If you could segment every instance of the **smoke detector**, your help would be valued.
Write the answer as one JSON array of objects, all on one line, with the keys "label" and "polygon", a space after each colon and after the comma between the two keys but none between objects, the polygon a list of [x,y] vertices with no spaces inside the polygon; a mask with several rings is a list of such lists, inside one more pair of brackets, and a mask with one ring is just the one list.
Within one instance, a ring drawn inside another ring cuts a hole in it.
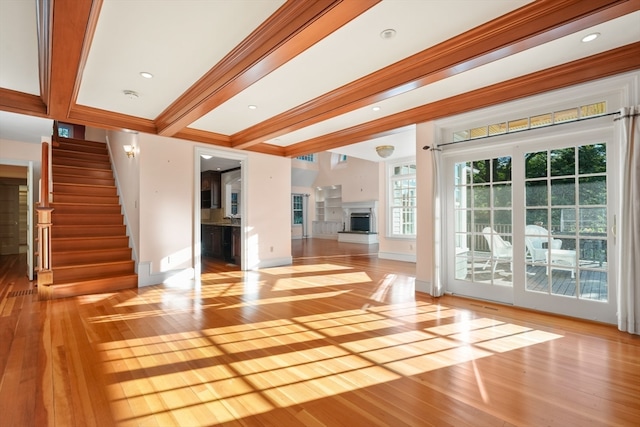
[{"label": "smoke detector", "polygon": [[132,90],[123,90],[123,94],[129,99],[135,99],[139,98],[139,94],[136,92]]}]

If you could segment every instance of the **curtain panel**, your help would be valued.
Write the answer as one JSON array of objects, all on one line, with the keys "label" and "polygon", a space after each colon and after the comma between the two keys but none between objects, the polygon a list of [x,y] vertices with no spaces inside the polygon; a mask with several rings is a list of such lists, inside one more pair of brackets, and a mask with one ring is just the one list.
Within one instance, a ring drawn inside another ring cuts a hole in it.
[{"label": "curtain panel", "polygon": [[618,241],[618,266],[619,276],[617,293],[618,319],[618,329],[634,334],[640,334],[640,148],[638,144],[640,140],[640,121],[638,117],[640,105],[621,109],[620,117],[616,119],[619,129],[621,154],[623,163],[620,194],[619,219],[616,232]]}]

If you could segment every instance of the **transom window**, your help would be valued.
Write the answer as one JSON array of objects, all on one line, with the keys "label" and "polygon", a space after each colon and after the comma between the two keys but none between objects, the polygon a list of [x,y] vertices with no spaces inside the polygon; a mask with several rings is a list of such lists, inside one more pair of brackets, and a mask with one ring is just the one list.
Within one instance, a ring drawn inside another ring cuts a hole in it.
[{"label": "transom window", "polygon": [[607,109],[607,105],[605,101],[604,101],[558,111],[535,115],[530,117],[525,117],[507,121],[485,125],[469,129],[457,131],[453,133],[453,142],[464,141],[504,134],[569,122],[591,117],[599,116],[606,113]]}]

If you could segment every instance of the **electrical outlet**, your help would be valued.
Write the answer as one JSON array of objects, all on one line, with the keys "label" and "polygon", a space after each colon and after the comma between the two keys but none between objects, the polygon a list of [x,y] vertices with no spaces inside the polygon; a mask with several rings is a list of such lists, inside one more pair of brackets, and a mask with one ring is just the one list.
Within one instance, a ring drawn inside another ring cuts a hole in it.
[{"label": "electrical outlet", "polygon": [[270,248],[270,252],[273,252],[274,251],[274,247],[272,245]]}]

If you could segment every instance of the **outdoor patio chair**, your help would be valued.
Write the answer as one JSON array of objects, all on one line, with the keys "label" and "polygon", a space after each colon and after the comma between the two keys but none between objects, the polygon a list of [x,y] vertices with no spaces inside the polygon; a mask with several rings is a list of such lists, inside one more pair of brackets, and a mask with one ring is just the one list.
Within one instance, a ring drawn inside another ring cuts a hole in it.
[{"label": "outdoor patio chair", "polygon": [[532,262],[543,262],[548,265],[547,276],[552,269],[566,270],[571,272],[571,278],[575,278],[576,254],[576,250],[567,250],[561,249],[563,240],[551,238],[551,249],[547,248],[544,244],[549,244],[549,233],[545,228],[535,225],[527,225],[525,228],[525,242],[527,253]]},{"label": "outdoor patio chair", "polygon": [[[536,225],[527,225],[525,228],[525,243],[528,256],[530,257],[532,262],[542,262],[546,260],[547,254],[547,248],[549,232],[543,227]],[[551,249],[561,249],[562,244],[562,240],[551,238]]]},{"label": "outdoor patio chair", "polygon": [[495,273],[496,267],[499,262],[510,262],[510,271],[514,270],[513,269],[512,261],[513,257],[513,249],[511,243],[502,239],[491,227],[485,227],[482,232],[487,242],[492,255],[484,265],[483,270],[493,261],[492,271]]}]

